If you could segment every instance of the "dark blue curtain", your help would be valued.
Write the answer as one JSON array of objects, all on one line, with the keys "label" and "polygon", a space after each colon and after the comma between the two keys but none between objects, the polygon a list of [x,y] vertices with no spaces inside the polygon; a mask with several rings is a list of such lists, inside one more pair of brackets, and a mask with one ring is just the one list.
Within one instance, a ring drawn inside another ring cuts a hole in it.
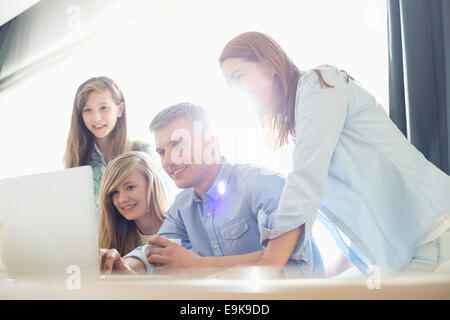
[{"label": "dark blue curtain", "polygon": [[450,138],[450,0],[388,0],[389,76],[389,115],[399,128],[410,140],[426,157],[443,171],[449,174],[450,160],[449,142]]}]

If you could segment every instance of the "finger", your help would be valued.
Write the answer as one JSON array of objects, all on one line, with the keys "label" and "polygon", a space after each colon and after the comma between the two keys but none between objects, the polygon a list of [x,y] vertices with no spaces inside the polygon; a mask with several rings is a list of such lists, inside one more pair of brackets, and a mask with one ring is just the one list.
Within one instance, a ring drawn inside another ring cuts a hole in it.
[{"label": "finger", "polygon": [[168,263],[170,261],[167,258],[161,255],[158,255],[154,254],[150,256],[148,260],[150,264],[162,264],[164,265]]},{"label": "finger", "polygon": [[159,236],[152,236],[147,240],[147,244],[158,245],[162,247],[165,247],[169,245],[173,242],[163,237]]},{"label": "finger", "polygon": [[105,255],[99,255],[99,260],[100,272],[102,273],[104,269],[104,259]]},{"label": "finger", "polygon": [[113,266],[113,270],[126,271],[128,271],[128,268],[125,266],[124,261],[123,259],[119,257],[120,258],[115,259]]},{"label": "finger", "polygon": [[147,252],[146,256],[149,257],[154,254],[163,256],[165,253],[165,248],[158,247],[152,246]]},{"label": "finger", "polygon": [[105,257],[104,268],[105,273],[107,274],[111,274],[113,269],[113,266],[115,262],[115,260],[119,258],[120,260],[120,256],[116,249],[111,249]]}]

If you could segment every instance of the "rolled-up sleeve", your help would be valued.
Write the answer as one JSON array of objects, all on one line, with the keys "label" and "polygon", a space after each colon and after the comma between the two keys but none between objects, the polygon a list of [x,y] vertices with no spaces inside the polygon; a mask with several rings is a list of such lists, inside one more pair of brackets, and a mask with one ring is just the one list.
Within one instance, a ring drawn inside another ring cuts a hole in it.
[{"label": "rolled-up sleeve", "polygon": [[[168,239],[180,239],[183,247],[190,250],[192,249],[192,246],[184,226],[181,222],[177,220],[177,211],[174,206],[171,206],[167,212],[167,216],[161,226],[157,234]],[[138,259],[143,261],[141,255],[141,250],[143,246],[139,246],[129,253],[123,257],[125,258],[130,257]],[[148,274],[152,273],[152,267],[148,265],[143,262],[145,266]]]},{"label": "rolled-up sleeve", "polygon": [[124,258],[134,258],[139,260],[143,262],[147,272],[147,274],[151,274],[152,272],[152,267],[144,263],[141,256],[141,250],[143,246],[139,246],[132,251],[125,255]]},{"label": "rolled-up sleeve", "polygon": [[289,174],[279,202],[278,209],[268,214],[262,210],[258,212],[258,219],[261,235],[261,243],[264,244],[269,240],[277,237],[304,224],[304,232],[291,257],[291,263],[304,263],[311,264],[312,247],[309,238],[325,188],[328,171],[333,152],[341,134],[347,114],[348,100],[345,87],[346,83],[338,73],[337,69],[328,69],[321,72],[326,82],[335,87],[329,88],[321,88],[316,73],[307,73],[301,78],[297,92],[295,124],[296,140],[293,156],[293,169]]}]

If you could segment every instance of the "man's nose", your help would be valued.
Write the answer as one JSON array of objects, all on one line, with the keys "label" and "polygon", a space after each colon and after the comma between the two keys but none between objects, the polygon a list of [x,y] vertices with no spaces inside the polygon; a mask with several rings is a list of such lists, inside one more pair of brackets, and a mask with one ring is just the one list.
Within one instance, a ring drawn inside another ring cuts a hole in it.
[{"label": "man's nose", "polygon": [[170,173],[171,170],[173,165],[173,162],[170,156],[171,155],[165,155],[162,160],[162,165],[166,172]]}]

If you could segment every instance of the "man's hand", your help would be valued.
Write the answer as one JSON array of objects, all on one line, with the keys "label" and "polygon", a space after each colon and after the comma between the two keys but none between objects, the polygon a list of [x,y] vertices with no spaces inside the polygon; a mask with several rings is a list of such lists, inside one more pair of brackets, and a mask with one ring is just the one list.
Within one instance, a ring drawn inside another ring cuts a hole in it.
[{"label": "man's hand", "polygon": [[162,273],[182,270],[186,271],[201,267],[201,258],[198,254],[179,245],[163,237],[157,236],[153,236],[148,239],[147,244],[153,245],[147,253],[148,260],[150,264],[155,264],[160,265],[153,268],[153,273]]},{"label": "man's hand", "polygon": [[[120,255],[116,249],[99,249],[100,272],[107,275],[111,274],[113,271],[117,271],[121,273],[130,274],[138,274],[129,266],[127,259],[123,259]],[[141,263],[143,266],[142,262]]]}]

